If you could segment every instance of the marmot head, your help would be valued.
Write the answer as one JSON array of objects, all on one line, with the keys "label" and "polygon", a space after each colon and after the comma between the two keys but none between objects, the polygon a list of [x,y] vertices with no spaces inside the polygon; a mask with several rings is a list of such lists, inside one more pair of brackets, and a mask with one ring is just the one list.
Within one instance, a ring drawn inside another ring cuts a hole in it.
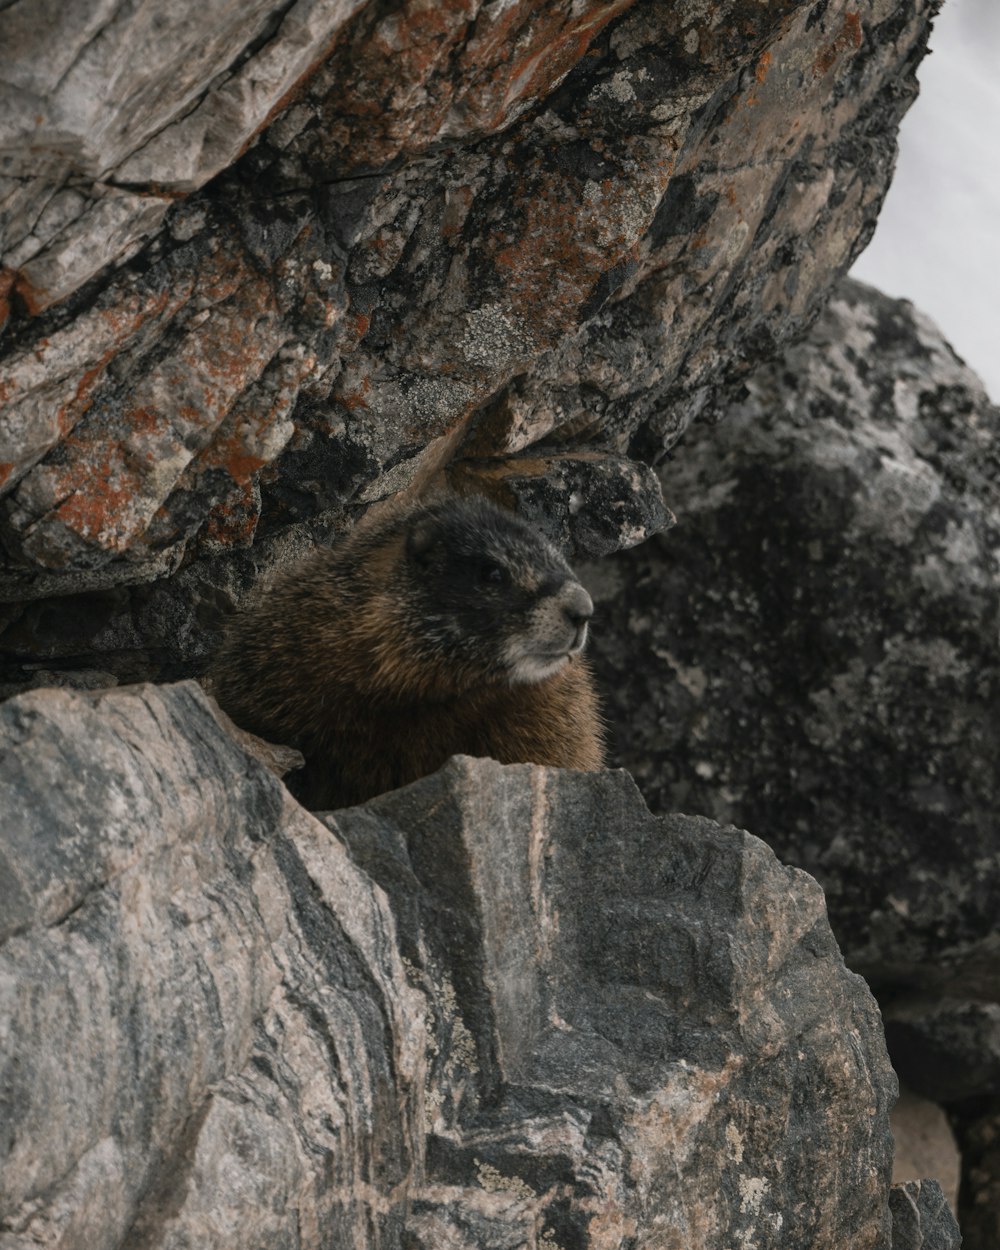
[{"label": "marmot head", "polygon": [[406,605],[395,644],[405,646],[413,665],[421,667],[428,688],[457,693],[488,683],[537,683],[554,675],[584,649],[593,602],[559,552],[526,522],[481,498],[443,500],[416,510],[403,520],[403,545],[390,595],[397,605]]}]

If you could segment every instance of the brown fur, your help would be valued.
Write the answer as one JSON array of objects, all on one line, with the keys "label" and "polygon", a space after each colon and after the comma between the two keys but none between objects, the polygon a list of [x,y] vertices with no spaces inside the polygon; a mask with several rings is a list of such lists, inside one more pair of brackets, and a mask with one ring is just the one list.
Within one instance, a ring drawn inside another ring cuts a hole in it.
[{"label": "brown fur", "polygon": [[[603,766],[599,710],[590,674],[582,655],[573,654],[557,672],[541,681],[512,683],[498,658],[512,631],[524,627],[500,613],[481,637],[469,640],[426,634],[426,616],[435,574],[414,566],[407,542],[428,510],[416,509],[360,526],[337,548],[321,550],[281,577],[257,607],[235,620],[210,678],[219,704],[239,725],[265,738],[299,747],[307,760],[301,799],[315,808],[351,805],[435,771],[453,753],[492,757],[503,763],[528,762],[590,770]],[[468,520],[462,511],[462,541],[474,525],[482,523],[485,547],[508,522],[524,530],[503,537],[516,556],[510,595],[531,596],[543,577],[579,589],[562,558],[521,524],[478,501]],[[501,592],[488,588],[469,595],[490,594],[502,604]]]}]

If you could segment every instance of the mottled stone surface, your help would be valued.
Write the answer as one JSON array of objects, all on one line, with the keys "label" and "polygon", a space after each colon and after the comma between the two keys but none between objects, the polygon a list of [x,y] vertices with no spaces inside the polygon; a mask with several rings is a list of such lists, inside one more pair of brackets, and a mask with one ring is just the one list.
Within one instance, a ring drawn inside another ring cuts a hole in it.
[{"label": "mottled stone surface", "polygon": [[889,1250],[889,1106],[896,1091],[873,998],[841,961],[817,885],[747,834],[691,817],[652,817],[625,773],[579,774],[459,758],[414,786],[319,821],[294,804],[276,779],[227,735],[195,684],[89,693],[46,689],[8,701],[0,711],[3,883],[0,982],[4,1039],[0,1062],[0,1248],[248,1250],[397,1247],[548,1250],[761,1245]]},{"label": "mottled stone surface", "polygon": [[0,926],[0,1246],[7,1250],[49,1245],[75,1250],[121,1247],[397,1247],[422,1124],[424,1046],[422,998],[408,988],[385,898],[324,827],[291,801],[276,779],[221,729],[197,685],[91,694],[48,690],[10,701],[0,710],[0,805],[3,809]]},{"label": "mottled stone surface", "polygon": [[404,954],[434,985],[451,984],[471,1071],[456,1088],[447,1051],[431,1066],[427,1196],[414,1206],[416,1246],[674,1246],[706,1250],[743,1244],[838,1248],[888,1245],[887,1191],[891,1152],[886,1115],[896,1084],[881,1052],[881,1026],[865,984],[844,969],[830,934],[821,893],[807,875],[781,867],[759,839],[696,818],[651,816],[625,773],[581,774],[459,758],[434,776],[354,810],[332,814],[326,820],[391,898]]},{"label": "mottled stone surface", "polygon": [[661,474],[679,523],[664,537],[593,569],[595,661],[606,688],[621,761],[633,771],[653,809],[696,811],[762,831],[782,857],[813,872],[826,891],[832,922],[849,964],[887,988],[995,1002],[999,978],[1000,854],[996,815],[1000,801],[1000,582],[996,576],[1000,533],[999,413],[933,326],[911,308],[854,284],[845,284],[807,341],[750,380],[746,399],[717,427],[687,440]]},{"label": "mottled stone surface", "polygon": [[[94,0],[76,6],[68,32],[24,0],[5,8],[5,97],[6,331],[0,343],[2,596],[11,602],[170,579],[135,599],[117,628],[133,630],[134,667],[151,676],[189,667],[204,638],[154,664],[153,598],[170,597],[176,637],[198,634],[211,601],[192,610],[180,564],[194,561],[211,594],[269,567],[270,540],[293,531],[303,543],[345,527],[368,503],[451,470],[495,481],[497,462],[524,455],[500,476],[523,485],[547,461],[549,495],[567,509],[582,482],[593,517],[568,529],[593,555],[643,538],[664,515],[622,458],[654,459],[761,357],[801,333],[869,233],[892,167],[896,124],[910,99],[934,1],[843,0],[575,3],[362,4],[333,0],[224,9],[173,0],[154,11]],[[28,652],[51,667],[79,668],[57,635],[29,628]],[[90,666],[113,672],[128,666],[93,656]],[[90,636],[75,654],[105,645]]]},{"label": "mottled stone surface", "polygon": [[84,0],[67,7],[58,0],[13,0],[0,11],[0,43],[3,71],[0,83],[0,218],[4,228],[2,264],[9,276],[7,295],[33,314],[66,298],[93,276],[134,254],[158,230],[173,199],[197,189],[235,160],[295,87],[322,61],[338,31],[364,0],[255,0],[242,4],[177,0],[136,6],[116,0]]},{"label": "mottled stone surface", "polygon": [[[890,1054],[917,1093],[946,1102],[985,1142],[991,1120],[974,1109],[1000,1092],[997,1025],[1000,996],[1000,661],[996,642],[1000,633],[1000,413],[934,327],[909,305],[846,282],[805,342],[750,378],[745,396],[715,429],[693,431],[660,473],[678,525],[661,539],[581,572],[597,602],[593,655],[613,724],[617,760],[632,770],[654,811],[681,808],[760,830],[783,858],[812,872],[824,887],[834,929],[849,965],[871,979],[885,1011]],[[981,1145],[963,1157],[963,1192],[984,1196],[964,1200],[968,1245],[987,1250],[997,1243],[989,1212],[997,1190],[996,1152]]]},{"label": "mottled stone surface", "polygon": [[954,1216],[948,1206],[939,1184],[934,1180],[921,1180],[893,1186],[889,1200],[892,1217],[892,1250],[958,1250],[964,1243]]}]

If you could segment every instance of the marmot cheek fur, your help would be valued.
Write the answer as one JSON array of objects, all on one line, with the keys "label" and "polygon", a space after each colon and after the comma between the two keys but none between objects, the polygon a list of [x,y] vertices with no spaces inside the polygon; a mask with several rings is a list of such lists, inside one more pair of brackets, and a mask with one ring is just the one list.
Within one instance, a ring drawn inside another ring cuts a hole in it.
[{"label": "marmot cheek fur", "polygon": [[454,753],[591,770],[603,766],[600,720],[590,673],[582,656],[593,604],[560,554],[524,521],[480,498],[452,499],[416,507],[363,523],[338,547],[319,551],[281,577],[257,606],[234,621],[212,671],[211,682],[219,704],[239,725],[267,739],[299,747],[307,761],[299,797],[313,808],[351,805],[432,772]]}]

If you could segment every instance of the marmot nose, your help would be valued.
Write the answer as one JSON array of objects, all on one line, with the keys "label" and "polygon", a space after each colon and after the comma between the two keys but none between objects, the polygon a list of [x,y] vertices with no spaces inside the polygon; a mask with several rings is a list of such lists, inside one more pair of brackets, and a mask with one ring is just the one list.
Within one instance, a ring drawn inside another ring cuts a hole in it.
[{"label": "marmot nose", "polygon": [[586,590],[580,584],[573,584],[564,591],[562,606],[563,613],[573,628],[577,630],[586,625],[593,615],[593,602]]}]

